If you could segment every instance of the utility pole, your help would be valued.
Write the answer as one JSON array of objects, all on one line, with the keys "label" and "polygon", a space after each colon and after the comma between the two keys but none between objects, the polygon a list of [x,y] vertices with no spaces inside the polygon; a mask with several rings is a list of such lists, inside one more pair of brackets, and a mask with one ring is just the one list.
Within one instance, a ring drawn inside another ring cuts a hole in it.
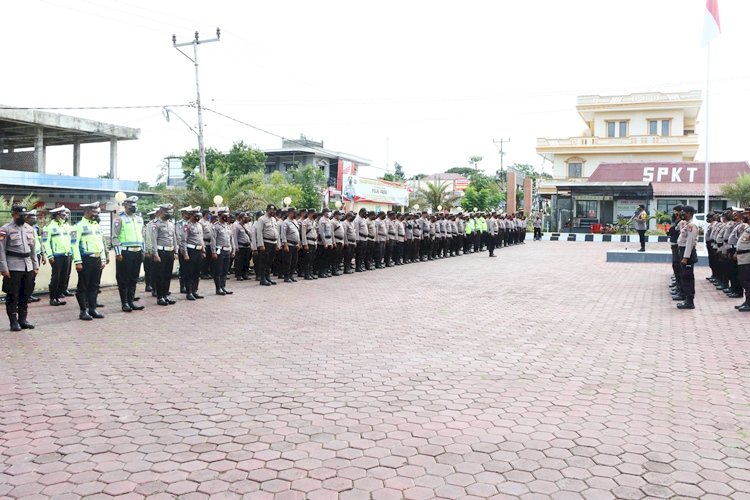
[{"label": "utility pole", "polygon": [[508,143],[512,140],[509,138],[507,139],[493,140],[493,142],[498,148],[500,156],[501,164],[501,171],[503,170],[504,166],[504,155],[506,154],[503,149],[504,143]]},{"label": "utility pole", "polygon": [[[220,41],[220,29],[216,28],[216,38],[205,40],[200,40],[198,31],[195,32],[194,39],[189,42],[177,43],[176,35],[172,36],[173,45],[176,49],[193,63],[195,68],[196,97],[196,104],[198,116],[198,136],[200,164],[200,173],[206,176],[206,164],[204,140],[202,111],[199,82],[199,73],[198,54],[197,49],[199,44],[203,43],[216,42]],[[179,48],[184,46],[193,45],[193,57],[191,57]]]}]

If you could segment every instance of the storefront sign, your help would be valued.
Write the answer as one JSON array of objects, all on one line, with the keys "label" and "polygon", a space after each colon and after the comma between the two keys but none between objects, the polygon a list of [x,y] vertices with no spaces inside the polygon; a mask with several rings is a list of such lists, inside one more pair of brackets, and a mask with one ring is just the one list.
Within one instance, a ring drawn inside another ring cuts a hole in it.
[{"label": "storefront sign", "polygon": [[640,204],[645,204],[645,201],[635,200],[617,200],[615,203],[615,210],[617,218],[629,218],[635,213],[637,209]]},{"label": "storefront sign", "polygon": [[575,197],[576,200],[585,201],[610,201],[614,198],[612,196],[594,195],[585,195],[581,196],[577,195]]},{"label": "storefront sign", "polygon": [[663,166],[659,167],[643,167],[643,181],[648,182],[665,182],[678,183],[687,182],[692,183],[696,181],[697,167],[683,166]]}]

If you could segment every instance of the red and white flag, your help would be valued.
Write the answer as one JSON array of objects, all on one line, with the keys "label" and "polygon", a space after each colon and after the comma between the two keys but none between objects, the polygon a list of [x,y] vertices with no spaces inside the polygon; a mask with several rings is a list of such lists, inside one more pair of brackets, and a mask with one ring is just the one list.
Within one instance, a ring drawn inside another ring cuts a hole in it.
[{"label": "red and white flag", "polygon": [[709,45],[715,38],[719,36],[721,32],[720,25],[720,21],[718,5],[718,0],[706,0],[706,10],[704,14],[703,45],[705,47]]}]

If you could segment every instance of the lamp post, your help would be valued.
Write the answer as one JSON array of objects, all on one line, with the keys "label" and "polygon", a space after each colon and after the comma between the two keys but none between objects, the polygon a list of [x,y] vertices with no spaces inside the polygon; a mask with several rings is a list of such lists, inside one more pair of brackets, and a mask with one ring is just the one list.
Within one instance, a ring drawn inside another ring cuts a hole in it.
[{"label": "lamp post", "polygon": [[342,206],[342,202],[339,200],[337,200],[334,204],[337,210],[340,210]]},{"label": "lamp post", "polygon": [[284,207],[288,207],[291,205],[292,201],[291,197],[287,196],[288,197],[283,198],[282,202],[283,202]]},{"label": "lamp post", "polygon": [[217,195],[213,197],[213,201],[216,207],[221,206],[224,200],[222,196],[221,195]]}]

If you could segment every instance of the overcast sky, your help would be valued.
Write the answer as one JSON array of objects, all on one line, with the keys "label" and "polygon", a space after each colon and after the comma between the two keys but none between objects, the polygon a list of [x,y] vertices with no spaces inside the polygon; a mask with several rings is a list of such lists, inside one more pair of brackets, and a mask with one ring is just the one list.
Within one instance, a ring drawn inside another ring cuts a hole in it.
[{"label": "overcast sky", "polygon": [[[172,47],[171,34],[187,42],[197,29],[203,38],[213,38],[216,26],[222,29],[221,42],[199,46],[203,105],[285,137],[324,140],[326,147],[371,159],[375,167],[365,172],[374,177],[395,160],[405,166],[408,175],[439,172],[454,166],[467,166],[470,155],[483,155],[482,169],[494,173],[501,160],[492,139],[507,139],[505,164],[530,163],[541,168],[541,159],[535,152],[536,138],[579,136],[585,126],[575,111],[576,95],[705,89],[705,52],[700,46],[705,0],[657,0],[379,1],[278,0],[262,2],[170,0],[4,0],[2,6],[0,104],[46,107],[177,105],[195,100],[194,66]],[[748,64],[750,1],[719,0],[723,34],[711,46],[711,160],[748,160],[747,118],[750,114],[750,68]],[[70,110],[63,113],[141,128],[141,139],[119,145],[120,178],[154,181],[161,158],[196,147],[196,136],[176,118],[167,123],[160,108],[124,110]],[[206,145],[225,149],[238,139],[261,148],[279,147],[281,139],[205,112]],[[82,146],[82,175],[95,176],[108,171],[108,144]],[[48,148],[47,172],[72,174],[72,147]],[[197,123],[194,108],[176,110],[191,126]],[[704,135],[697,160],[704,159]]]}]

